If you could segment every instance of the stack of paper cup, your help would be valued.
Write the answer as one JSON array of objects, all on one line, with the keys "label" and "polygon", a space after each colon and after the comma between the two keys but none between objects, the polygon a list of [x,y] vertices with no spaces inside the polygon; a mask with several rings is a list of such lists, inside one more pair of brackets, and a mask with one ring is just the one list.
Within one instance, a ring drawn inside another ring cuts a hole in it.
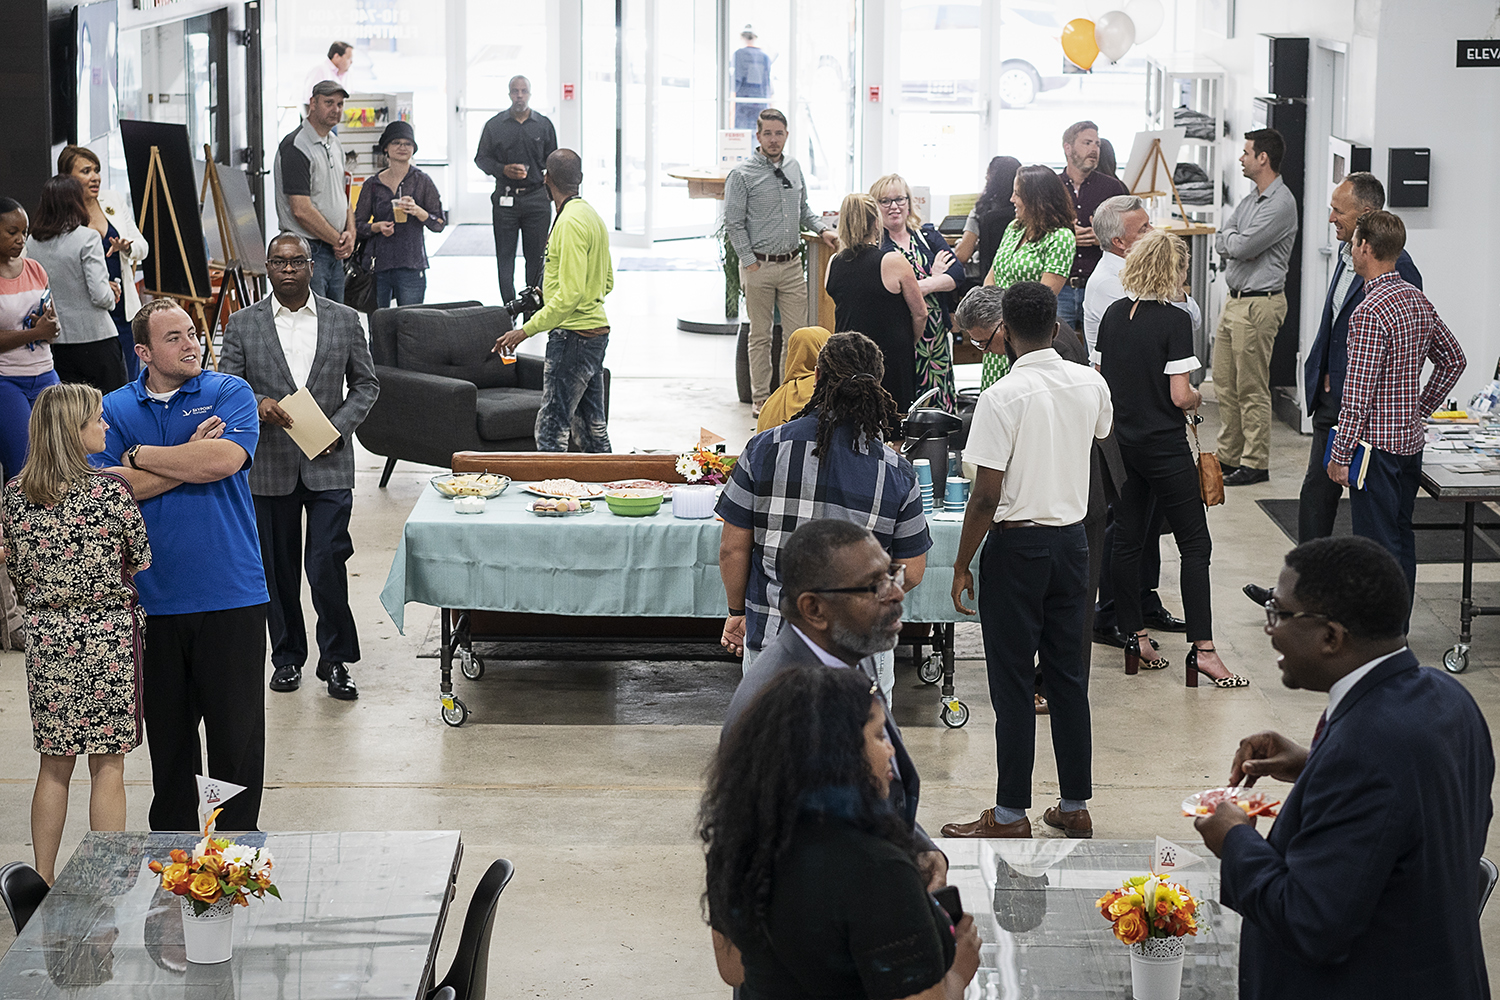
[{"label": "stack of paper cup", "polygon": [[949,477],[946,484],[945,507],[950,508],[962,508],[966,506],[970,485],[969,480],[959,477]]},{"label": "stack of paper cup", "polygon": [[708,485],[678,485],[673,488],[671,503],[672,515],[677,518],[692,519],[705,519],[713,516],[716,499],[715,487]]},{"label": "stack of paper cup", "polygon": [[912,463],[915,469],[922,498],[924,513],[931,513],[934,508],[933,481],[931,465],[928,459],[917,459]]}]

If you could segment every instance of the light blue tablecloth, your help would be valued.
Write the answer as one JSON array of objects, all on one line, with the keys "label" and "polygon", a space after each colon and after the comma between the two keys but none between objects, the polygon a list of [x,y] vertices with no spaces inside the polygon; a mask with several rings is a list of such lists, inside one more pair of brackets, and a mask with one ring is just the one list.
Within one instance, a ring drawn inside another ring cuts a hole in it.
[{"label": "light blue tablecloth", "polygon": [[[408,518],[380,599],[398,628],[404,630],[404,605],[411,602],[437,607],[572,615],[722,618],[728,612],[717,563],[722,522],[716,519],[686,520],[672,517],[669,502],[653,517],[629,518],[613,515],[601,501],[593,513],[572,517],[539,517],[522,509],[533,498],[513,486],[500,497],[489,500],[485,512],[475,515],[458,514],[451,503],[429,488],[423,492]],[[929,521],[934,542],[923,583],[907,596],[904,619],[918,623],[966,620],[954,610],[949,594],[961,525],[955,521]]]}]

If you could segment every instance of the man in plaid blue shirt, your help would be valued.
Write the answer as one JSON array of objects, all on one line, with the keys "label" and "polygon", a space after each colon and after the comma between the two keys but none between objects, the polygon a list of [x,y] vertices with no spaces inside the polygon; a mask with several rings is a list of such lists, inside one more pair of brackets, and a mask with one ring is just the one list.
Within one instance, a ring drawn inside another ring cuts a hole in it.
[{"label": "man in plaid blue shirt", "polygon": [[[861,333],[839,333],[830,338],[819,357],[815,389],[805,414],[749,440],[716,507],[724,522],[719,562],[730,610],[721,644],[744,655],[746,668],[781,629],[779,554],[789,535],[805,522],[830,517],[868,526],[896,562],[905,562],[905,587],[908,592],[921,580],[931,543],[916,477],[912,464],[882,442],[882,432],[896,420],[895,403],[881,385],[883,359],[877,346]],[[889,688],[894,658],[890,651],[876,657],[884,688]]]}]

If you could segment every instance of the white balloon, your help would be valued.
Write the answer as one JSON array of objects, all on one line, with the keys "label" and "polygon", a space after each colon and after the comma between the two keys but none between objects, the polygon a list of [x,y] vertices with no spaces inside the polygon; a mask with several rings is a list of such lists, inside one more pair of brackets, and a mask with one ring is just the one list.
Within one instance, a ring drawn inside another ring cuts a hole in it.
[{"label": "white balloon", "polygon": [[1118,10],[1113,10],[1104,14],[1095,21],[1095,42],[1101,53],[1112,62],[1117,62],[1126,54],[1135,42],[1135,26],[1128,14]]},{"label": "white balloon", "polygon": [[1135,28],[1135,43],[1139,44],[1148,41],[1160,31],[1165,19],[1165,13],[1161,0],[1130,0],[1123,10],[1131,19]]}]

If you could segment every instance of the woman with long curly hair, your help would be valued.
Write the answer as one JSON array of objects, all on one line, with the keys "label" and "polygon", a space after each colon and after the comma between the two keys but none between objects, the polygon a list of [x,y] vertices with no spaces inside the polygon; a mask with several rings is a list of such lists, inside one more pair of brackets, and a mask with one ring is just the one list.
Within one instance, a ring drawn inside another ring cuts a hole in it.
[{"label": "woman with long curly hair", "polygon": [[954,926],[927,892],[910,829],[888,803],[894,751],[885,730],[885,712],[866,675],[856,670],[794,668],[772,680],[728,730],[711,765],[701,807],[699,833],[707,848],[706,905],[720,975],[746,999],[797,997],[959,1000],[978,966],[978,938],[969,915]]}]

